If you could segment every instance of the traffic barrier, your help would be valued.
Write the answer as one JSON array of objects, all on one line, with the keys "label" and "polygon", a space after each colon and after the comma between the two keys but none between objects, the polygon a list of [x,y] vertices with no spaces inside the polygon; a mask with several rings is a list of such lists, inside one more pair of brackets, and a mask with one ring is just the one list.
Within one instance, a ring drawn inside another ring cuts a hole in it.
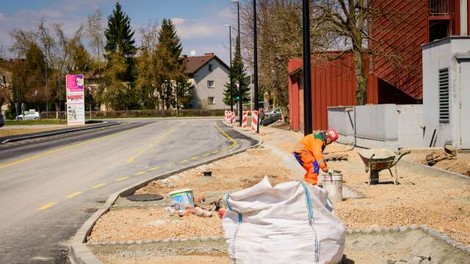
[{"label": "traffic barrier", "polygon": [[241,127],[244,128],[248,127],[247,126],[248,112],[249,111],[243,111],[242,123]]},{"label": "traffic barrier", "polygon": [[227,122],[229,122],[230,118],[230,111],[226,110],[224,112],[224,120]]},{"label": "traffic barrier", "polygon": [[235,123],[236,117],[235,116],[235,112],[232,111],[231,114],[231,123]]},{"label": "traffic barrier", "polygon": [[256,132],[257,131],[258,123],[258,111],[256,110],[255,109],[252,113],[252,119],[251,130]]}]

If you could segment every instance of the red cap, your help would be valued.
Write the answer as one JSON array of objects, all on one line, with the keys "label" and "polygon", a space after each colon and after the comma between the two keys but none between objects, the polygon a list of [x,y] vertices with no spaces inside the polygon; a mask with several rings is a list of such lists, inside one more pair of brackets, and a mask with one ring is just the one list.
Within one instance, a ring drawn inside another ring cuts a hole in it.
[{"label": "red cap", "polygon": [[333,142],[337,140],[339,137],[338,132],[337,134],[336,130],[332,129],[329,129],[326,131],[328,136]]}]

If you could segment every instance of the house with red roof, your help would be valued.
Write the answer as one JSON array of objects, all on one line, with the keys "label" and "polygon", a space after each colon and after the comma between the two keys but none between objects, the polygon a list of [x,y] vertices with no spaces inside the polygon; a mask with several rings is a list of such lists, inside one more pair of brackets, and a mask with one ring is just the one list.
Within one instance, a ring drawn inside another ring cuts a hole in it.
[{"label": "house with red roof", "polygon": [[230,81],[229,74],[230,68],[222,60],[212,53],[205,53],[204,56],[185,56],[185,72],[190,79],[191,85],[193,89],[193,99],[191,103],[192,108],[201,109],[226,109],[227,105],[223,102],[225,86]]}]

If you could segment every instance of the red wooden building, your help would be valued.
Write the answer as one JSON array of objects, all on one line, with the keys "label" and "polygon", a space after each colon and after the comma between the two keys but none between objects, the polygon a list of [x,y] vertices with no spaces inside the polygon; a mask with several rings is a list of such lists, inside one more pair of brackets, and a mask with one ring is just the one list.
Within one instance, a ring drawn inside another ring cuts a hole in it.
[{"label": "red wooden building", "polygon": [[[470,24],[469,12],[470,6],[469,0],[376,0],[371,3],[376,7],[394,15],[378,19],[372,23],[370,32],[371,38],[370,46],[376,55],[369,57],[368,103],[379,104],[389,103],[402,104],[409,104],[422,103],[422,54],[421,45],[431,41],[453,35],[467,35]],[[355,89],[354,72],[351,62],[350,54],[334,61],[315,61],[316,55],[312,55],[312,126],[314,130],[328,128],[327,117],[327,106],[355,105],[354,93]],[[291,59],[288,66],[289,78],[289,109],[290,125],[293,130],[303,130],[303,88],[302,59]]]}]

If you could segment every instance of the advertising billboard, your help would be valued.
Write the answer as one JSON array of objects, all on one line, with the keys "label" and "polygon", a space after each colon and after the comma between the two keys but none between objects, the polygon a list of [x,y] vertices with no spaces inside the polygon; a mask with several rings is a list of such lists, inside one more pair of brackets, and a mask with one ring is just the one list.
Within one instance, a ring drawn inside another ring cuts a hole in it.
[{"label": "advertising billboard", "polygon": [[66,109],[67,113],[67,125],[81,125],[85,124],[85,106],[84,83],[84,74],[66,74],[66,97],[67,105]]}]

